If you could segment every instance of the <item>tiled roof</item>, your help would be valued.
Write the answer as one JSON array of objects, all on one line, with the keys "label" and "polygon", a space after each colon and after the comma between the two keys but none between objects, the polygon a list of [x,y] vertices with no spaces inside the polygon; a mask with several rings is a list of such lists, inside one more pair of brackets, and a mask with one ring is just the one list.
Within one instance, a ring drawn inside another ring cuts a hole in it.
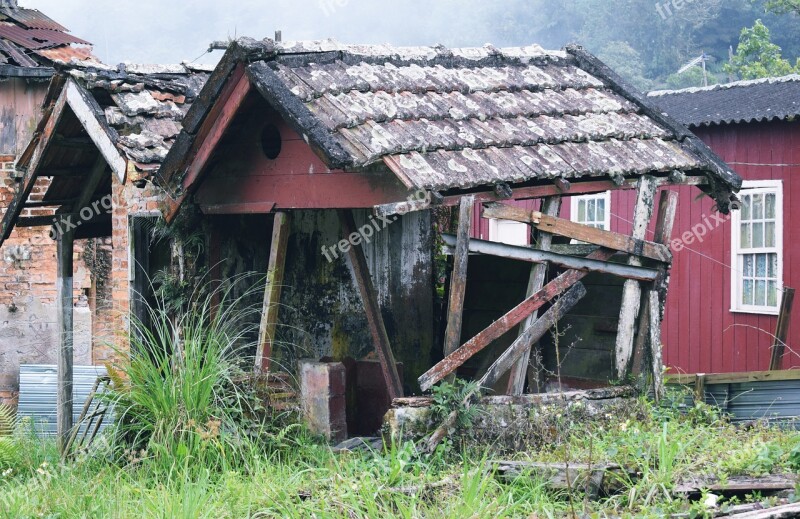
[{"label": "tiled roof", "polygon": [[147,173],[157,170],[181,129],[180,122],[209,76],[208,68],[185,65],[121,65],[117,67],[105,67],[93,62],[73,62],[64,69],[67,74],[94,95],[117,146],[139,171]]},{"label": "tiled roof", "polygon": [[408,187],[443,190],[503,182],[516,183],[536,179],[631,176],[677,170],[711,172],[736,190],[741,180],[683,127],[661,114],[598,61],[578,47],[560,51],[545,51],[541,47],[453,49],[438,47],[401,48],[385,46],[350,46],[331,41],[294,43],[256,42],[266,47],[265,57],[248,65],[248,73],[257,89],[313,146],[321,150],[331,168],[358,169],[383,161]]},{"label": "tiled roof", "polygon": [[693,88],[681,90],[650,92],[647,97],[665,112],[687,126],[698,126],[758,122],[777,120],[790,120],[800,116],[800,74],[781,77],[738,82],[701,88]]}]

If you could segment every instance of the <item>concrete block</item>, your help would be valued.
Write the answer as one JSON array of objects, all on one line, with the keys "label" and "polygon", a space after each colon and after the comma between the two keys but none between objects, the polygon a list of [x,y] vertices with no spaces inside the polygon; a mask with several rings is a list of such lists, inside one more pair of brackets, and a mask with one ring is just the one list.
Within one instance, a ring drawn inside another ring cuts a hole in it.
[{"label": "concrete block", "polygon": [[313,432],[324,436],[333,443],[338,443],[347,438],[346,409],[346,400],[345,393],[346,383],[345,368],[343,364],[337,362],[329,363],[310,360],[301,360],[299,366],[302,410],[305,422]]}]

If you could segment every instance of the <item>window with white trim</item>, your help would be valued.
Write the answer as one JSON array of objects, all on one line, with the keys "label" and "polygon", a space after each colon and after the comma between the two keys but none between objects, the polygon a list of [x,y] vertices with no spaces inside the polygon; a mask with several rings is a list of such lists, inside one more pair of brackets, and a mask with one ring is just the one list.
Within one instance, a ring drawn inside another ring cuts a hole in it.
[{"label": "window with white trim", "polygon": [[603,193],[571,197],[571,221],[587,225],[596,228],[606,230],[610,230],[610,212],[611,208],[610,195],[610,190]]},{"label": "window with white trim", "polygon": [[732,222],[732,311],[766,314],[778,314],[781,300],[783,271],[783,249],[782,245],[783,225],[782,181],[745,181],[739,195],[740,203],[738,211],[733,211]]},{"label": "window with white trim", "polygon": [[489,241],[504,243],[511,245],[525,246],[529,245],[530,227],[528,224],[508,220],[496,219],[489,219]]}]

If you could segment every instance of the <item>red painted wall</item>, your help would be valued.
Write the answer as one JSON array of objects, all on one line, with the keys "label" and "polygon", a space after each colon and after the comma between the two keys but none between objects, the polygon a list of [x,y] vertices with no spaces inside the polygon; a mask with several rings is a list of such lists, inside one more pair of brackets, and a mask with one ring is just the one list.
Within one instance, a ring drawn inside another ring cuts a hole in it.
[{"label": "red painted wall", "polygon": [[[673,238],[678,238],[696,225],[708,221],[704,227],[710,229],[701,241],[694,241],[680,250],[673,250],[674,260],[665,321],[663,325],[664,359],[671,372],[703,373],[768,370],[777,316],[748,314],[731,312],[731,224],[727,215],[721,215],[725,222],[720,222],[711,216],[717,214],[712,200],[695,187],[674,188],[680,196]],[[800,224],[795,227],[794,222],[800,222],[800,122],[774,122],[722,126],[699,129],[695,132],[724,160],[746,180],[783,180],[784,250],[784,286],[800,287]],[[634,190],[612,191],[611,202],[611,229],[618,232],[629,233],[636,194]],[[795,305],[783,367],[800,367],[800,355],[788,353],[793,350],[800,353],[800,305]],[[481,219],[476,211],[473,237],[489,239],[489,220]],[[538,209],[539,201],[513,202],[530,210]],[[570,200],[565,198],[561,213],[562,218],[570,218]],[[653,236],[653,224],[648,235]]]}]

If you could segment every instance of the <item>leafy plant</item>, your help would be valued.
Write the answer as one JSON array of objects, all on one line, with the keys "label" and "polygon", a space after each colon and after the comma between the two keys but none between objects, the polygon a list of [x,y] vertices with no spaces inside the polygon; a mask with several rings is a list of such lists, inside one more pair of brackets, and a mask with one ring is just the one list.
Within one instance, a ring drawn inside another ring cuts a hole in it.
[{"label": "leafy plant", "polygon": [[435,422],[442,422],[451,412],[457,411],[456,427],[463,429],[470,429],[474,419],[477,415],[477,409],[469,404],[472,396],[478,393],[479,386],[477,382],[455,379],[454,382],[444,382],[432,388],[433,402],[430,408]]}]

